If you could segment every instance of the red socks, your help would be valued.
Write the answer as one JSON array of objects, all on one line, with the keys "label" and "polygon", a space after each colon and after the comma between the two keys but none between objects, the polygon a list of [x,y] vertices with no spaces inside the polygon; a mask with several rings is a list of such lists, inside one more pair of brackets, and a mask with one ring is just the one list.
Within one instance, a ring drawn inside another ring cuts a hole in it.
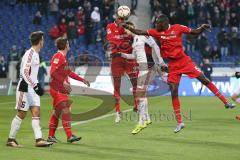
[{"label": "red socks", "polygon": [[179,97],[178,96],[174,96],[173,98],[172,96],[172,103],[175,115],[175,116],[177,123],[182,123],[182,119],[180,109],[180,104]]},{"label": "red socks", "polygon": [[50,119],[49,126],[49,132],[48,136],[50,137],[54,137],[55,136],[55,132],[58,125],[58,117],[55,116],[57,115],[52,114]]},{"label": "red socks", "polygon": [[209,87],[207,88],[210,90],[225,104],[227,103],[227,100],[220,92],[212,82],[211,82],[205,86]]},{"label": "red socks", "polygon": [[62,124],[64,129],[67,136],[67,138],[69,138],[73,135],[71,129],[71,117],[70,112],[66,113],[62,113]]}]

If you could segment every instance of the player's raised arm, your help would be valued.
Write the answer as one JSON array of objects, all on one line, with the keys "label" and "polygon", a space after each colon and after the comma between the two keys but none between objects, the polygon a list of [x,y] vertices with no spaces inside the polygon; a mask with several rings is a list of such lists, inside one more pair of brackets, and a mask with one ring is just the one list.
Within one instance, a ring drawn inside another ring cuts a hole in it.
[{"label": "player's raised arm", "polygon": [[133,33],[137,35],[148,35],[148,32],[146,31],[141,30],[133,28],[131,26],[124,23],[121,23],[123,24],[119,24],[124,28],[127,29]]},{"label": "player's raised arm", "polygon": [[202,24],[201,26],[196,29],[192,29],[190,33],[190,34],[197,35],[201,34],[203,31],[208,30],[210,31],[211,30],[211,26],[208,24]]},{"label": "player's raised arm", "polygon": [[121,53],[121,57],[128,59],[136,59],[136,55],[134,54],[129,54]]}]

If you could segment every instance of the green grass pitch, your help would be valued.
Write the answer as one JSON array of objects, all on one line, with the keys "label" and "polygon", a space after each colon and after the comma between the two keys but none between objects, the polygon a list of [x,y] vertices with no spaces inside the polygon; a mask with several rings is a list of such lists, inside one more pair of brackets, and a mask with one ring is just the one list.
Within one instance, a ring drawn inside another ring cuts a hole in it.
[{"label": "green grass pitch", "polygon": [[[83,124],[73,126],[73,132],[77,135],[83,136],[83,139],[77,143],[71,144],[66,143],[66,137],[63,129],[57,130],[57,138],[61,140],[61,143],[56,144],[49,148],[38,148],[34,147],[34,138],[31,126],[31,117],[29,113],[27,117],[24,121],[17,135],[17,140],[25,147],[21,148],[10,148],[5,146],[6,141],[9,131],[11,121],[15,114],[14,106],[15,104],[15,96],[0,96],[0,160],[10,159],[21,160],[82,160],[121,160],[125,159],[130,160],[187,160],[201,160],[205,159],[212,160],[240,159],[239,153],[240,141],[240,122],[234,118],[240,111],[238,107],[232,110],[226,110],[218,99],[214,97],[181,97],[182,111],[185,116],[185,122],[186,128],[181,132],[177,134],[173,133],[176,123],[172,116],[172,110],[170,97],[153,97],[149,98],[149,107],[153,120],[153,124],[136,135],[131,135],[131,131],[136,124],[136,116],[132,111],[126,112],[123,121],[119,124],[114,124],[114,116],[110,116]],[[51,110],[51,98],[45,95],[41,100],[41,122],[44,138],[47,138],[48,128],[48,122]],[[94,106],[101,102],[92,98],[80,96],[71,97],[74,101],[73,108],[73,112],[83,112],[93,109],[88,106]],[[131,107],[122,102],[122,110],[129,110]]]}]

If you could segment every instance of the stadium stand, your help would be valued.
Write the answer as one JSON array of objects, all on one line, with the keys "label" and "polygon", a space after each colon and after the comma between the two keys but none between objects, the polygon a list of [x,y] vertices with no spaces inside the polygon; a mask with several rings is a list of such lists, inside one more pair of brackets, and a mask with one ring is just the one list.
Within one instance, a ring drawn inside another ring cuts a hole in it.
[{"label": "stadium stand", "polygon": [[[0,39],[0,53],[4,55],[5,59],[9,59],[10,49],[15,45],[19,58],[24,49],[29,47],[29,42],[28,37],[31,32],[35,30],[41,30],[45,32],[45,46],[42,51],[44,60],[49,61],[51,56],[55,53],[54,39],[65,34],[66,33],[56,33],[57,37],[51,38],[50,33],[55,25],[59,31],[59,23],[61,19],[65,19],[67,26],[74,27],[73,31],[67,27],[66,29],[68,36],[72,38],[74,37],[74,41],[71,41],[71,50],[69,56],[74,55],[74,56],[85,53],[93,54],[99,57],[103,60],[105,60],[103,45],[106,24],[113,21],[113,15],[114,5],[111,1],[103,0],[94,1],[84,0],[20,0],[12,0],[10,1],[4,0],[0,2],[1,11],[0,9],[0,30],[1,34]],[[92,21],[95,15],[91,13],[96,9],[97,9],[101,17],[98,21]],[[81,18],[82,22],[83,31],[78,32],[77,35],[73,35],[75,30],[79,31],[78,25]],[[83,16],[79,15],[78,10],[81,9],[84,11]]]},{"label": "stadium stand", "polygon": [[[41,30],[46,33],[45,40],[45,46],[41,52],[45,61],[49,61],[51,56],[56,50],[54,44],[54,39],[59,36],[70,34],[73,40],[71,40],[71,50],[69,56],[75,56],[87,53],[95,55],[103,61],[107,60],[105,54],[103,43],[104,45],[105,28],[106,24],[113,21],[114,4],[114,0],[99,0],[95,1],[91,0],[2,0],[0,3],[1,8],[0,13],[0,29],[1,33],[0,40],[0,54],[4,55],[5,59],[10,60],[11,51],[13,47],[16,47],[16,51],[19,57],[24,50],[29,47],[28,34],[35,30]],[[240,4],[240,0],[208,0],[204,1],[198,0],[150,0],[152,15],[152,24],[157,15],[164,13],[170,17],[171,23],[178,23],[192,27],[196,27],[203,23],[210,23],[213,28],[211,32],[205,32],[198,38],[189,36],[185,37],[184,42],[186,51],[199,65],[202,61],[202,57],[211,59],[213,66],[221,67],[226,66],[235,66],[239,64],[240,58],[240,34],[239,30]],[[93,19],[100,14],[100,19]],[[68,26],[73,27],[73,30],[68,29]],[[66,25],[61,25],[63,20]]]},{"label": "stadium stand", "polygon": [[[190,27],[196,27],[203,23],[208,23],[212,25],[212,31],[203,33],[199,38],[189,36],[185,37],[184,41],[185,47],[186,52],[199,64],[202,62],[202,58],[208,58],[212,60],[213,67],[214,66],[220,67],[225,66],[233,66],[238,65],[240,57],[240,31],[239,33],[240,25],[239,21],[240,13],[240,1],[238,0],[175,0],[150,0],[150,2],[152,13],[152,25],[156,17],[157,16],[163,13],[169,16],[172,24],[177,23],[189,26]],[[217,52],[212,52],[214,47]]]}]

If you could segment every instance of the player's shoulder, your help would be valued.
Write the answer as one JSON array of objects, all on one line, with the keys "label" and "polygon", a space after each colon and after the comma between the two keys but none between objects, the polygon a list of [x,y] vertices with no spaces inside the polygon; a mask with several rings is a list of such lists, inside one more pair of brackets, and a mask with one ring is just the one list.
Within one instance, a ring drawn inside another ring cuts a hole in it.
[{"label": "player's shoulder", "polygon": [[27,58],[33,55],[34,54],[34,50],[31,48],[27,50],[26,50],[23,56],[23,60],[25,56]]},{"label": "player's shoulder", "polygon": [[180,24],[174,24],[170,26],[173,28],[178,28],[176,29],[180,28],[184,28],[182,27],[187,28],[189,28],[187,26]]},{"label": "player's shoulder", "polygon": [[66,61],[65,60],[65,58],[63,54],[59,52],[56,52],[53,56],[51,60],[51,63],[58,64],[58,62]]},{"label": "player's shoulder", "polygon": [[115,22],[114,22],[107,24],[107,28],[112,28],[116,25]]}]

